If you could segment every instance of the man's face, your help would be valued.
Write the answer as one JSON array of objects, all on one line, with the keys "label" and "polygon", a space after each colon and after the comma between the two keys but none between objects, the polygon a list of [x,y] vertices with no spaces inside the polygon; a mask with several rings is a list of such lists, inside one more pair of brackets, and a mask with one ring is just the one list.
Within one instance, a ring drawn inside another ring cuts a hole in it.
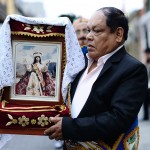
[{"label": "man's face", "polygon": [[102,11],[97,11],[91,18],[88,23],[87,26],[89,32],[87,36],[88,53],[90,57],[94,59],[95,60],[97,60],[102,56],[111,52],[117,48],[118,46],[118,42],[120,42],[122,41],[122,37],[120,40],[120,37],[118,38],[116,31],[113,33],[111,32],[109,27],[106,24],[106,17],[103,13]]},{"label": "man's face", "polygon": [[81,47],[87,45],[87,42],[86,37],[88,33],[87,28],[87,23],[85,22],[81,22],[79,23],[74,25],[74,27],[78,40]]}]

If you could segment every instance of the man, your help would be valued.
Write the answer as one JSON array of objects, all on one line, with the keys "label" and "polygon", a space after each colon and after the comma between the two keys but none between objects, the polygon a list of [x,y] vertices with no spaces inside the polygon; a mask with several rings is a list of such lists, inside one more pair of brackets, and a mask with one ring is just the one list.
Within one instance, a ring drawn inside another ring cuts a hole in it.
[{"label": "man", "polygon": [[99,149],[108,150],[112,149],[117,150],[125,150],[138,149],[139,132],[137,116],[143,102],[147,88],[147,71],[145,65],[140,62],[128,54],[125,49],[124,44],[128,36],[128,23],[127,19],[122,11],[113,7],[105,7],[96,11],[89,20],[87,26],[89,32],[87,36],[88,50],[88,63],[86,68],[78,74],[78,75],[71,85],[71,114],[72,118],[66,117],[51,117],[51,121],[54,125],[45,130],[44,134],[49,135],[49,139],[64,139],[65,141],[64,149],[70,150],[89,149]]},{"label": "man", "polygon": [[88,33],[87,26],[88,19],[81,17],[78,18],[78,19],[73,22],[73,26],[75,30],[79,43],[82,49],[82,51],[85,55],[87,52],[87,41],[86,37]]},{"label": "man", "polygon": [[87,26],[88,19],[81,17],[78,18],[78,19],[73,22],[73,26],[75,30],[79,43],[81,47],[84,46],[86,46],[87,45],[87,41],[86,37],[88,33]]}]

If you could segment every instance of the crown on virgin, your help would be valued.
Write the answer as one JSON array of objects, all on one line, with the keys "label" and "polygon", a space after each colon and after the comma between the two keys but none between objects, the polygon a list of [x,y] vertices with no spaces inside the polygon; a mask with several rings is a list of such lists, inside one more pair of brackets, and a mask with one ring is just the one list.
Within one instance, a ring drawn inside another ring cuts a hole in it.
[{"label": "crown on virgin", "polygon": [[41,52],[37,52],[33,53],[33,55],[34,57],[39,56],[40,56],[41,58],[42,54]]}]

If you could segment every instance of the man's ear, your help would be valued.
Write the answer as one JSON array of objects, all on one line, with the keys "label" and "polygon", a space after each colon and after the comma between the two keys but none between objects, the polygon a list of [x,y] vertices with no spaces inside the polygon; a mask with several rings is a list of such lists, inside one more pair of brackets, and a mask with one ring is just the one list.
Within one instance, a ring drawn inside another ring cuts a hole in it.
[{"label": "man's ear", "polygon": [[116,41],[119,43],[123,41],[124,29],[122,27],[118,27],[116,30]]}]

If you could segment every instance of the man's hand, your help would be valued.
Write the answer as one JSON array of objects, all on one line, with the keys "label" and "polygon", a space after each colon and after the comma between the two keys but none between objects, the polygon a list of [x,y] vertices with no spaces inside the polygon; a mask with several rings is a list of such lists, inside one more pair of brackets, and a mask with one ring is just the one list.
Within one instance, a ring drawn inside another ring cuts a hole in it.
[{"label": "man's hand", "polygon": [[58,115],[54,117],[50,117],[50,120],[49,121],[54,124],[55,125],[53,125],[44,131],[44,134],[50,136],[48,137],[52,140],[53,139],[58,140],[62,140],[63,139],[62,134],[62,117],[58,117],[60,116]]}]

